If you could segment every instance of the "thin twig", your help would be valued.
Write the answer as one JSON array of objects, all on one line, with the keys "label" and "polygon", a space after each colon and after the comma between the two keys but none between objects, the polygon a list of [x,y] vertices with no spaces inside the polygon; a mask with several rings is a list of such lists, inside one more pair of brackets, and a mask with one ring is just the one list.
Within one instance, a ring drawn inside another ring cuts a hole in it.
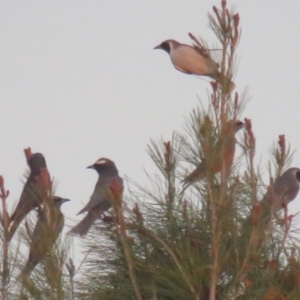
[{"label": "thin twig", "polygon": [[9,216],[7,211],[6,200],[9,195],[9,191],[6,191],[4,185],[4,180],[2,176],[0,176],[0,196],[2,203],[2,209],[3,213],[1,222],[3,227],[3,246],[2,244],[3,252],[2,264],[3,268],[1,273],[2,277],[2,286],[1,290],[2,298],[4,300],[6,300],[8,295],[8,291],[7,287],[9,279],[8,257],[8,251],[9,243],[7,238],[8,236]]},{"label": "thin twig", "polygon": [[212,261],[211,268],[210,287],[209,296],[209,300],[215,300],[216,294],[216,289],[218,277],[218,273],[219,253],[219,233],[217,225],[216,204],[214,200],[214,197],[210,186],[208,183],[207,187],[208,193],[208,198],[210,201],[210,206],[209,204],[210,210],[211,218],[211,253]]},{"label": "thin twig", "polygon": [[74,298],[74,281],[75,271],[75,267],[72,259],[70,258],[68,263],[66,263],[67,271],[68,269],[70,280],[69,278],[71,290],[71,300],[75,299]]},{"label": "thin twig", "polygon": [[284,214],[283,225],[282,225],[284,228],[284,234],[280,244],[280,246],[278,250],[277,256],[277,260],[279,260],[280,255],[282,252],[284,248],[285,243],[288,236],[289,231],[291,226],[292,216],[288,216],[288,213],[287,206],[285,203],[284,208]]},{"label": "thin twig", "polygon": [[126,227],[125,222],[122,211],[122,196],[123,188],[118,181],[113,179],[110,187],[113,195],[112,199],[114,203],[113,204],[114,211],[117,218],[114,218],[118,236],[119,236],[124,252],[127,264],[129,275],[134,289],[135,295],[138,300],[142,300],[142,296],[138,285],[134,270],[133,263],[129,247],[127,241],[128,239],[126,233]]}]

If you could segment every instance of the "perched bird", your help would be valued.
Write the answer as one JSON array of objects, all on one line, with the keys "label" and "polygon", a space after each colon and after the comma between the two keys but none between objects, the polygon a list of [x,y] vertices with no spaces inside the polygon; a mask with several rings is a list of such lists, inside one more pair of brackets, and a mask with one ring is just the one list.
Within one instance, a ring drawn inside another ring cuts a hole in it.
[{"label": "perched bird", "polygon": [[285,207],[287,207],[288,203],[295,199],[299,191],[300,173],[300,168],[292,167],[287,170],[280,176],[276,179],[274,183],[265,195],[262,201],[263,207],[268,207],[273,206],[273,211],[276,212]]},{"label": "perched bird", "polygon": [[47,203],[39,213],[39,216],[32,235],[30,246],[29,257],[27,262],[22,272],[23,275],[29,276],[31,272],[39,262],[41,262],[45,257],[50,252],[63,228],[64,224],[64,217],[60,210],[61,205],[66,202],[71,200],[55,196],[52,198],[52,202]]},{"label": "perched bird", "polygon": [[300,175],[300,169],[293,167],[285,171],[282,175],[277,177],[275,181],[269,188],[267,192],[260,203],[252,208],[251,214],[242,225],[241,230],[241,238],[245,241],[244,244],[247,245],[251,235],[253,232],[253,226],[258,226],[260,230],[254,235],[252,235],[251,246],[252,249],[257,249],[263,247],[264,244],[268,242],[268,235],[264,232],[268,232],[273,229],[269,226],[276,212],[280,211],[282,208],[286,208],[289,203],[296,198],[299,191]]},{"label": "perched bird", "polygon": [[245,124],[238,120],[231,120],[225,123],[221,131],[218,140],[213,148],[213,152],[209,154],[210,158],[211,159],[202,161],[191,174],[188,175],[184,180],[184,184],[191,184],[198,181],[202,180],[207,174],[208,171],[214,174],[221,172],[221,171],[224,166],[226,172],[229,171],[232,164],[235,152],[236,139],[235,135],[239,130],[245,126]]},{"label": "perched bird", "polygon": [[106,211],[111,208],[112,204],[111,200],[113,196],[110,186],[113,180],[119,181],[119,185],[123,187],[123,181],[119,174],[114,162],[109,159],[105,158],[101,158],[92,165],[88,167],[97,171],[99,177],[92,195],[89,202],[87,204],[77,215],[87,212],[87,214],[69,233],[69,234],[82,236],[86,234],[94,222],[98,218]]},{"label": "perched bird", "polygon": [[[171,60],[174,66],[177,70],[187,74],[192,74],[202,76],[207,76],[212,78],[222,85],[224,85],[223,80],[220,73],[218,64],[214,61],[207,55],[201,52],[199,48],[184,44],[182,44],[172,39],[170,39],[163,42],[159,45],[153,49],[161,49],[165,51],[169,54]],[[230,82],[230,91],[232,91],[235,86],[233,82]]]},{"label": "perched bird", "polygon": [[30,169],[30,173],[24,186],[23,190],[21,194],[20,199],[14,212],[10,218],[10,227],[8,236],[9,240],[12,238],[19,225],[28,213],[33,209],[37,208],[42,202],[42,195],[44,188],[43,186],[40,186],[40,182],[37,180],[43,169],[46,173],[47,177],[50,186],[51,182],[50,176],[48,172],[46,163],[45,158],[42,153],[34,153],[28,158],[27,162]]}]

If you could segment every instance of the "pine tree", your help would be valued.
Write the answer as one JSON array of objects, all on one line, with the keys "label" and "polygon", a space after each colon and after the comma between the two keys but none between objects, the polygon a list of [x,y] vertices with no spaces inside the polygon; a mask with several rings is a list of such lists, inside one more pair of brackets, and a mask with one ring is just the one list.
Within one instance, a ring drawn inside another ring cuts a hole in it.
[{"label": "pine tree", "polygon": [[[245,129],[233,162],[228,165],[226,150],[233,136],[228,130],[228,123],[239,120],[248,99],[246,92],[241,95],[229,88],[233,75],[236,50],[240,36],[239,15],[229,10],[226,1],[221,1],[221,8],[213,7],[213,13],[208,15],[210,27],[218,40],[219,49],[210,50],[206,42],[198,40],[194,35],[189,34],[199,52],[217,61],[220,66],[219,82],[211,82],[207,107],[202,101],[200,106],[192,111],[186,122],[184,133],[174,133],[170,141],[151,141],[147,151],[159,171],[154,177],[148,176],[152,187],[147,189],[134,182],[130,182],[134,189],[126,199],[115,202],[111,218],[107,218],[106,222],[101,222],[90,232],[84,245],[90,254],[82,270],[83,279],[78,291],[78,299],[174,299],[179,300],[198,299],[299,299],[300,293],[298,288],[300,271],[298,260],[299,253],[295,230],[291,228],[296,222],[295,218],[288,216],[287,207],[275,212],[271,205],[266,209],[261,201],[265,194],[272,189],[272,179],[269,187],[263,182],[260,167],[255,167],[255,137],[250,119],[244,119]],[[272,166],[277,178],[291,161],[290,151],[286,144],[284,136],[280,136],[278,144],[273,147],[269,171],[272,178]],[[191,171],[197,168],[202,172],[199,180],[191,180]],[[267,220],[262,217],[263,210],[270,216]]]},{"label": "pine tree", "polygon": [[[20,243],[30,246],[30,239],[37,218],[29,218],[18,231],[21,243],[15,239],[10,244],[8,238],[9,216],[5,205],[9,194],[0,175],[0,198],[2,202],[1,225],[1,268],[0,279],[2,299],[83,299],[128,300],[132,299],[171,300],[261,299],[266,300],[300,299],[300,273],[297,216],[288,215],[288,202],[276,203],[275,181],[288,167],[292,159],[292,154],[284,136],[280,135],[277,143],[272,147],[270,161],[268,166],[269,182],[264,182],[266,171],[255,163],[256,142],[250,119],[240,120],[248,99],[246,91],[240,95],[233,87],[234,64],[236,60],[236,51],[240,37],[239,15],[228,8],[225,0],[221,0],[220,8],[213,7],[213,13],[208,15],[209,25],[217,40],[217,47],[209,47],[207,42],[189,34],[195,48],[203,55],[219,64],[219,73],[215,81],[210,82],[208,99],[203,100],[188,116],[182,132],[175,132],[169,141],[151,141],[147,150],[157,169],[157,173],[148,177],[150,187],[146,188],[132,180],[128,180],[126,193],[117,181],[112,181],[110,188],[112,204],[112,210],[96,222],[81,242],[87,254],[79,266],[75,266],[70,258],[70,245],[68,239],[64,244],[60,238],[51,250],[32,272],[30,278],[22,276],[21,271],[28,260],[20,250]],[[47,205],[43,205],[43,211],[47,216]],[[52,190],[48,197],[54,195]]]}]

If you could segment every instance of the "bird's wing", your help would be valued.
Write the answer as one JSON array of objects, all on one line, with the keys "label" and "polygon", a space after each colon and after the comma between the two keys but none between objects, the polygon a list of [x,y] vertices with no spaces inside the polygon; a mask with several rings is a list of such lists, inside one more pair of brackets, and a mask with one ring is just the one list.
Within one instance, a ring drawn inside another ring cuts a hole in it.
[{"label": "bird's wing", "polygon": [[42,257],[43,257],[46,250],[46,244],[47,240],[46,235],[47,235],[46,222],[40,219],[38,219],[31,238],[30,248],[30,252],[29,257],[34,257],[38,260]]},{"label": "bird's wing", "polygon": [[170,56],[173,64],[174,64],[175,68],[182,72],[190,74],[209,76],[218,73],[218,69],[216,64],[210,59],[206,58],[196,51],[196,49],[190,46],[186,45],[182,45],[177,48],[172,52]]},{"label": "bird's wing", "polygon": [[206,168],[207,167],[205,162],[203,161],[184,179],[184,183],[193,183],[197,181],[199,181],[204,178],[205,174]]},{"label": "bird's wing", "polygon": [[274,183],[271,191],[267,191],[262,201],[270,205],[272,204],[274,207],[274,211],[278,211],[282,208],[284,203],[288,203],[289,202],[288,198],[290,197],[290,191],[291,187],[290,185],[289,178],[283,177],[285,176],[281,176],[276,179]]},{"label": "bird's wing", "polygon": [[[100,178],[99,178],[89,202],[87,204],[77,215],[78,215],[84,212],[92,210],[97,207],[97,208],[101,208],[104,211],[108,210],[111,206],[111,200],[113,196],[112,192],[110,188],[110,185],[112,178],[108,179],[110,180],[101,181]],[[120,182],[123,186],[123,181],[120,177],[116,177]]]},{"label": "bird's wing", "polygon": [[174,65],[175,69],[183,73],[191,75],[192,74],[194,74],[192,72],[182,68],[176,65]]},{"label": "bird's wing", "polygon": [[108,199],[109,197],[109,193],[111,193],[109,187],[96,187],[91,197],[90,196],[90,200],[83,209],[79,211],[77,215],[78,215],[91,210],[97,207],[106,203],[110,203]]}]

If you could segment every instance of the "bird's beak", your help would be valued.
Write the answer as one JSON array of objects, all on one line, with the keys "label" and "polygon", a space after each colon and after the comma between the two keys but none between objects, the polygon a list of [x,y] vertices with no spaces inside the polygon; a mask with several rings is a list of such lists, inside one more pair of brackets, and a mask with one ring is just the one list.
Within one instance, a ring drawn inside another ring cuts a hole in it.
[{"label": "bird's beak", "polygon": [[237,125],[239,129],[241,129],[245,127],[246,125],[246,124],[240,121],[236,123],[238,124]]},{"label": "bird's beak", "polygon": [[161,45],[157,45],[159,46],[154,47],[154,51],[156,49],[161,49]]},{"label": "bird's beak", "polygon": [[94,165],[91,165],[86,168],[88,169],[95,169]]},{"label": "bird's beak", "polygon": [[61,203],[63,203],[71,201],[70,199],[64,198],[61,200]]}]

